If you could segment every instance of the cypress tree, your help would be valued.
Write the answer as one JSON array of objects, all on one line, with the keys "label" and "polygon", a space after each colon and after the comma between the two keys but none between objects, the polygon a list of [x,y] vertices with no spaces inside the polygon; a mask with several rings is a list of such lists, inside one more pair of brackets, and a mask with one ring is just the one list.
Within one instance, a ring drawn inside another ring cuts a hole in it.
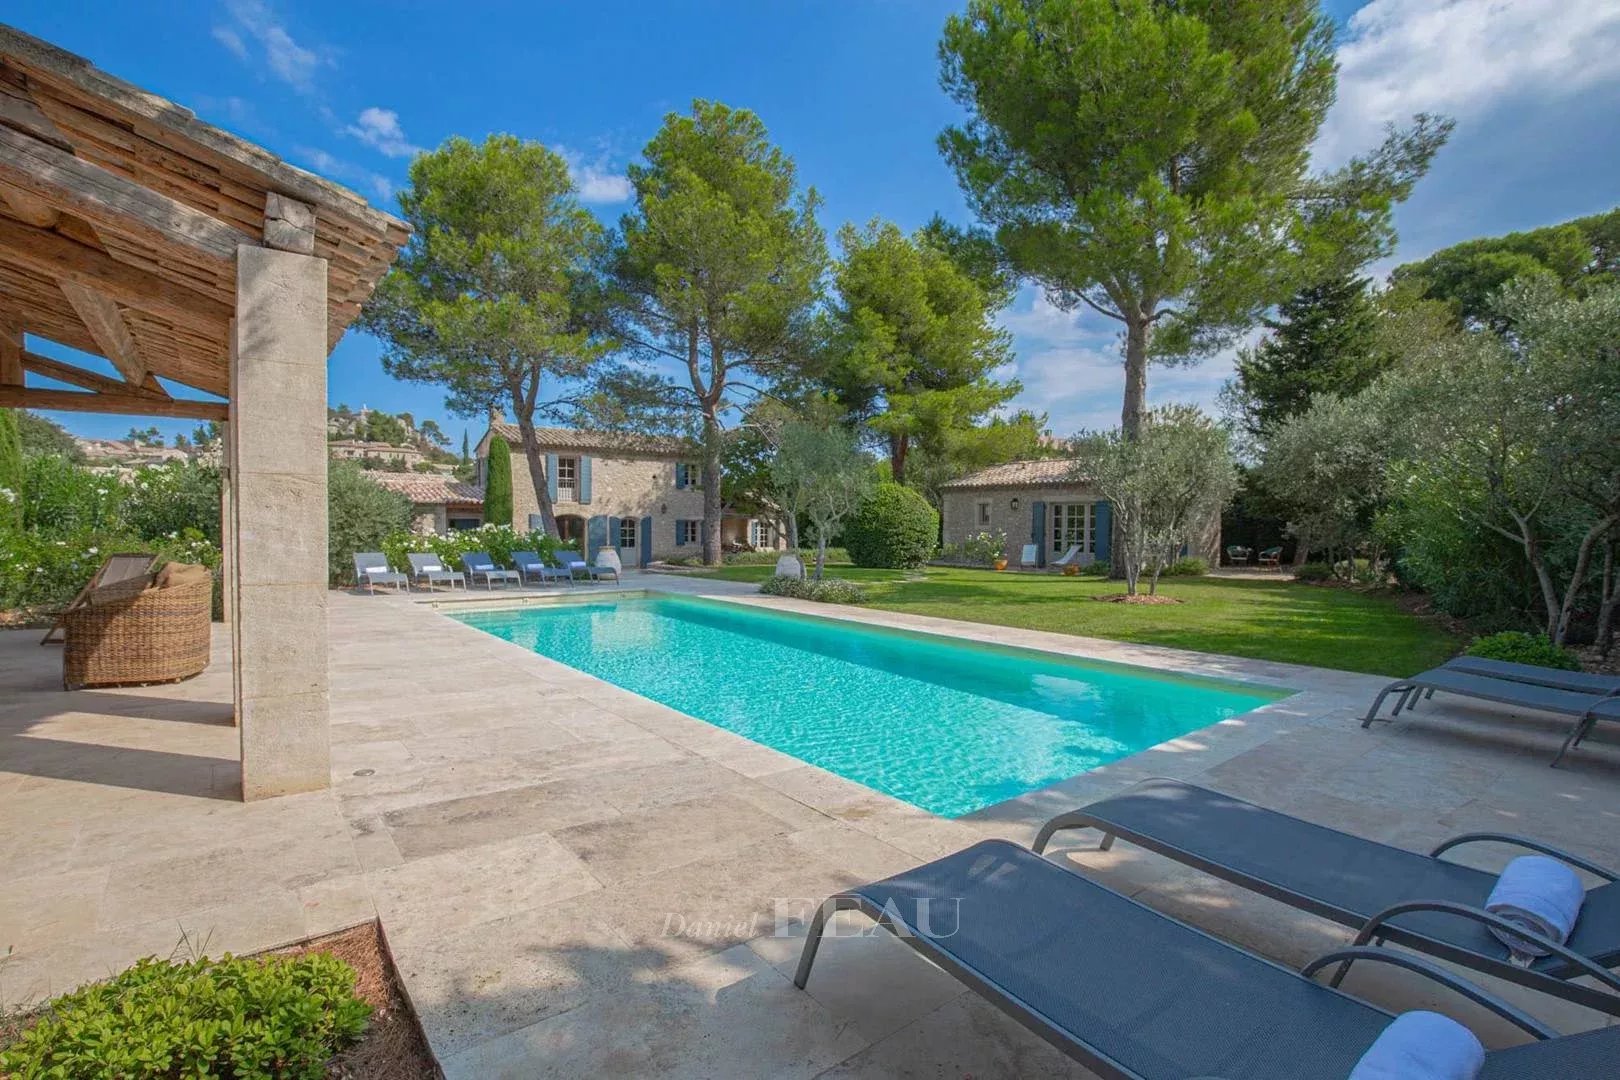
[{"label": "cypress tree", "polygon": [[510,448],[503,438],[492,436],[489,441],[486,487],[484,499],[484,519],[486,523],[499,524],[511,524],[513,520],[513,499]]}]

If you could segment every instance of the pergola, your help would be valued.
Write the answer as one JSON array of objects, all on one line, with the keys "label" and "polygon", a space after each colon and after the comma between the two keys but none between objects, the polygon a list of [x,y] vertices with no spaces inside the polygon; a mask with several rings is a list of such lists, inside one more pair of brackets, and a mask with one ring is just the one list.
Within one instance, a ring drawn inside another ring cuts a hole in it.
[{"label": "pergola", "polygon": [[[233,647],[235,716],[241,733],[242,797],[251,799],[325,787],[328,776],[326,359],[409,235],[407,226],[346,189],[287,164],[262,148],[198,120],[190,111],[99,71],[86,60],[0,23],[0,406],[218,420],[223,426],[225,593]],[[25,333],[106,358],[121,377],[109,377],[29,351]],[[179,396],[165,382],[209,396]],[[40,378],[78,389],[42,388]]]}]

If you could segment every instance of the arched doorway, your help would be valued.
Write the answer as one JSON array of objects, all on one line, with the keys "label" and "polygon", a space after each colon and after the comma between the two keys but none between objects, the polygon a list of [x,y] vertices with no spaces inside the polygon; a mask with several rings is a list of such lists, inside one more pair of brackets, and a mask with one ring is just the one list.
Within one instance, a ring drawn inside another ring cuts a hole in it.
[{"label": "arched doorway", "polygon": [[572,542],[576,544],[583,550],[586,528],[585,519],[577,515],[562,515],[557,518],[558,537],[565,543]]}]

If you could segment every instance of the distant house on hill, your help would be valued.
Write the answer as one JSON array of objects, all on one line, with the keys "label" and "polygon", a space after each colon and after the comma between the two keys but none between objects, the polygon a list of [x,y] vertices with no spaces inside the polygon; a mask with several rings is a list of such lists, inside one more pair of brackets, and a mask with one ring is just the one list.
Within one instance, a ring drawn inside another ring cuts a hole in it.
[{"label": "distant house on hill", "polygon": [[422,534],[444,534],[450,531],[476,528],[483,523],[484,492],[481,486],[461,482],[439,474],[371,472],[366,474],[371,481],[384,488],[404,495],[412,501],[412,530]]},{"label": "distant house on hill", "polygon": [[347,460],[387,462],[397,462],[408,469],[413,468],[425,458],[423,452],[414,446],[396,445],[380,442],[353,440],[336,440],[328,442],[329,457],[336,460]]},{"label": "distant house on hill", "polygon": [[[591,559],[604,547],[614,547],[625,566],[644,566],[655,560],[700,552],[703,511],[702,475],[697,450],[688,440],[674,437],[556,427],[537,428],[547,484],[562,539],[578,541]],[[497,419],[477,442],[478,483],[486,481],[490,439],[500,437],[512,448],[513,526],[520,529],[539,528],[539,507],[517,425]],[[741,515],[728,515],[722,522],[722,541],[730,546],[777,547],[782,541],[773,522]]]}]

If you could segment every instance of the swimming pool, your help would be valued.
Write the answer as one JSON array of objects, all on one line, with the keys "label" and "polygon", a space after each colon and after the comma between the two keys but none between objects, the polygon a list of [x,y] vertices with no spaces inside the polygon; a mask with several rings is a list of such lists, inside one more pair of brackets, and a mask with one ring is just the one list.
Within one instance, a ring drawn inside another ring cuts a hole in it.
[{"label": "swimming pool", "polygon": [[1287,692],[1001,647],[693,598],[647,596],[451,614],[460,621],[700,719],[942,816],[960,816],[1036,789],[1276,700]]}]

